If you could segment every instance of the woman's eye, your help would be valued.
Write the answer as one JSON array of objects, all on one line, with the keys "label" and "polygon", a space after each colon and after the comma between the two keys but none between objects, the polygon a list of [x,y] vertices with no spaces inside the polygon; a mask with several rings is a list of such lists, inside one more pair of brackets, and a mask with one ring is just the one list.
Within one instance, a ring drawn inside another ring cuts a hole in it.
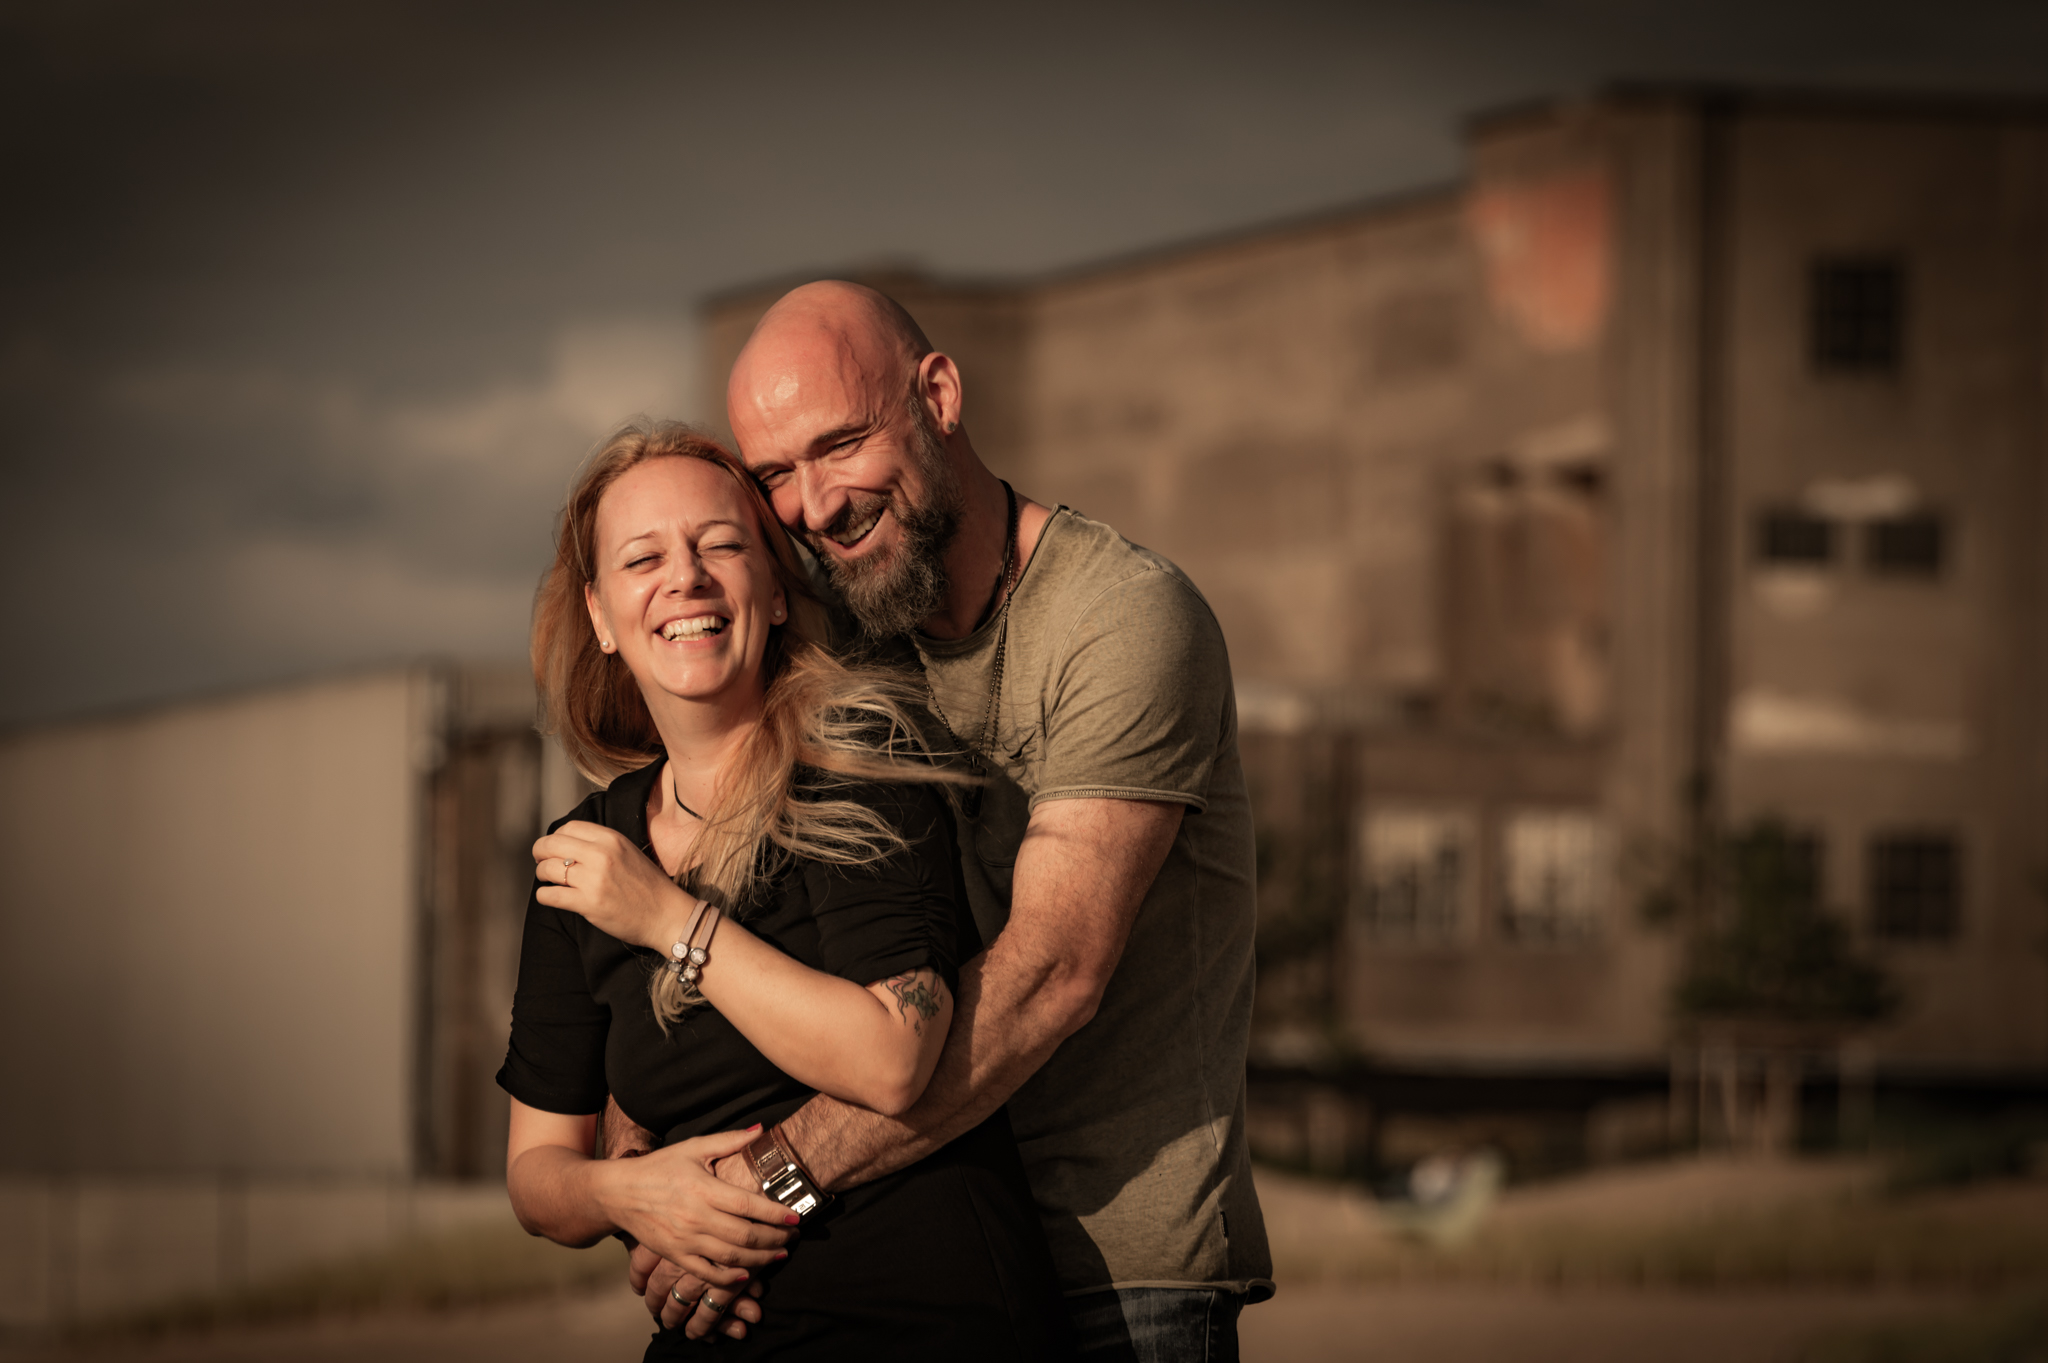
[{"label": "woman's eye", "polygon": [[641,556],[630,561],[625,565],[629,569],[635,569],[642,568],[657,562],[658,556],[649,554]]}]

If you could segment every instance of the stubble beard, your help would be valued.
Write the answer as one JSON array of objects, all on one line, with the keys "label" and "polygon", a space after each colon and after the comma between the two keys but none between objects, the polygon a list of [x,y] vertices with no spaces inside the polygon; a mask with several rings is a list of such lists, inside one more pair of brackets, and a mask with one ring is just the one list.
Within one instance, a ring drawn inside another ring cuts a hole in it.
[{"label": "stubble beard", "polygon": [[852,561],[836,557],[832,548],[817,543],[828,536],[815,533],[810,537],[831,582],[867,637],[881,640],[909,633],[944,607],[950,584],[943,560],[959,528],[964,498],[940,437],[922,403],[913,395],[911,405],[914,455],[927,496],[923,505],[910,504],[900,490],[888,496],[869,494],[854,498],[829,530],[857,523],[886,506],[899,526],[899,540],[892,553],[870,553]]}]

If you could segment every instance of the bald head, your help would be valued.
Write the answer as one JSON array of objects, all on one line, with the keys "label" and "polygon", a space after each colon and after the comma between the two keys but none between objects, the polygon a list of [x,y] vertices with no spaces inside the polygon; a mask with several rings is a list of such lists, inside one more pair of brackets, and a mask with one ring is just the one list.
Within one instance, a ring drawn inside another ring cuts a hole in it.
[{"label": "bald head", "polygon": [[774,425],[790,411],[828,398],[872,410],[875,402],[898,402],[908,391],[920,361],[933,347],[911,315],[892,299],[872,288],[843,281],[820,281],[798,287],[777,301],[760,319],[735,362],[728,385],[728,415],[735,433],[764,422]]}]

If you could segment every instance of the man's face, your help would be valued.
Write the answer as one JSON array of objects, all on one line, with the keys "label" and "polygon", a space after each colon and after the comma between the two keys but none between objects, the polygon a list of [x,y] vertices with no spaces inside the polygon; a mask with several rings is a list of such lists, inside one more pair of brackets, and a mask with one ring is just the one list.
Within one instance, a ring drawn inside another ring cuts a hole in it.
[{"label": "man's face", "polygon": [[943,558],[957,531],[962,500],[957,478],[927,411],[898,372],[867,372],[842,357],[835,363],[766,367],[730,405],[734,432],[748,466],[765,488],[780,520],[809,543],[864,631],[878,638],[907,633],[943,607],[948,586]]}]

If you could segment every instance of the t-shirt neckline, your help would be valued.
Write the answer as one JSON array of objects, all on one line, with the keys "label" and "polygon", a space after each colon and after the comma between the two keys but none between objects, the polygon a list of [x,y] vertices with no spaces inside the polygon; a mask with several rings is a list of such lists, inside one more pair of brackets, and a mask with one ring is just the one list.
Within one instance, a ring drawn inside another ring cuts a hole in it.
[{"label": "t-shirt neckline", "polygon": [[[945,657],[964,656],[992,643],[1004,612],[998,610],[972,633],[959,639],[940,640],[913,630],[911,637],[914,646],[923,654]],[[1010,603],[1013,610],[1016,600],[1023,594],[1032,569],[1048,542],[1074,513],[1064,503],[1055,507],[1041,531],[1011,593]]]}]

